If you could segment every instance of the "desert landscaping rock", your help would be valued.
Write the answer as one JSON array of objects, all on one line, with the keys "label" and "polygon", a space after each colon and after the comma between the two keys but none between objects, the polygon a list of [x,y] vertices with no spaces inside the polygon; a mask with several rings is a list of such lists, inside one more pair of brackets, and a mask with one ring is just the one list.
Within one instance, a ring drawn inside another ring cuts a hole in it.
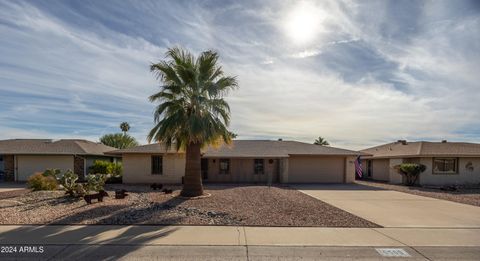
[{"label": "desert landscaping rock", "polygon": [[[0,214],[0,224],[152,224],[213,225],[281,226],[357,227],[379,227],[377,225],[287,187],[207,185],[204,191],[212,196],[203,199],[189,200],[177,197],[180,187],[172,187],[175,193],[168,195],[161,192],[152,190],[147,186],[110,185],[106,189],[110,196],[104,198],[104,202],[88,204],[81,198],[76,199],[67,197],[63,191],[41,191],[25,193],[10,199],[20,203],[15,205],[2,207]],[[114,191],[121,188],[128,190],[128,196],[124,199],[114,199]]]},{"label": "desert landscaping rock", "polygon": [[6,199],[16,197],[21,195],[24,194],[28,193],[31,190],[25,189],[20,189],[16,190],[12,190],[0,192],[0,200],[2,199]]}]

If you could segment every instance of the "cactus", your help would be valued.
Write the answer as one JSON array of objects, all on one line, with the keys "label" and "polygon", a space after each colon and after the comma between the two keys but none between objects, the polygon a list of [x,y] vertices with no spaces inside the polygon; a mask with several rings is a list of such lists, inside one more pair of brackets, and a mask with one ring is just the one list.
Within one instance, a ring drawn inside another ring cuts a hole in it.
[{"label": "cactus", "polygon": [[68,194],[73,197],[74,196],[78,196],[76,192],[77,188],[77,186],[76,182],[78,179],[78,175],[77,175],[70,170],[68,170],[61,176],[60,181],[60,183],[63,187],[66,192],[66,194]]},{"label": "cactus", "polygon": [[87,182],[84,186],[84,188],[87,194],[89,193],[87,192],[93,191],[100,192],[98,191],[104,190],[104,186],[106,181],[108,177],[108,175],[102,174],[89,174],[86,176],[86,180]]}]

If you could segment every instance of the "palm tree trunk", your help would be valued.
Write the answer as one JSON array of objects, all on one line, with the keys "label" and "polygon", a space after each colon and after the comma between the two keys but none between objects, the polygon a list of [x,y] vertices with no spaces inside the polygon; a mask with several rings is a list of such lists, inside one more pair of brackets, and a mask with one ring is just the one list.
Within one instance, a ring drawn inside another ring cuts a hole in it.
[{"label": "palm tree trunk", "polygon": [[187,197],[193,197],[203,195],[203,188],[201,174],[201,153],[200,148],[201,148],[200,144],[194,143],[190,143],[186,149],[186,157],[185,172],[184,183],[183,188],[180,195]]}]

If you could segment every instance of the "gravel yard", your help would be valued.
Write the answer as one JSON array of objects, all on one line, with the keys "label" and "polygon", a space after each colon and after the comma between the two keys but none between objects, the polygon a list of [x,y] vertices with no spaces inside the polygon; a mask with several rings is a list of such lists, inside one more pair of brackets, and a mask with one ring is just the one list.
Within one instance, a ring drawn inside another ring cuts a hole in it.
[{"label": "gravel yard", "polygon": [[6,199],[20,196],[29,192],[31,190],[27,189],[17,189],[19,190],[14,190],[4,191],[0,192],[0,200],[2,199]]},{"label": "gravel yard", "polygon": [[[240,225],[263,226],[310,226],[333,227],[379,227],[377,225],[292,189],[285,187],[243,186],[232,186],[210,185],[206,186],[206,192],[212,195],[208,198],[192,200],[186,200],[177,197],[180,187],[170,187],[176,190],[172,195],[167,195],[161,192],[153,191],[146,186],[108,185],[107,190],[110,196],[104,199],[104,202],[87,205],[83,199],[74,199],[66,197],[63,191],[43,191],[23,193],[17,196],[0,199],[0,224],[180,224],[203,225]],[[129,195],[124,199],[115,199],[113,190],[122,188],[127,189]]]},{"label": "gravel yard", "polygon": [[391,190],[408,193],[421,196],[429,197],[451,201],[476,206],[480,206],[480,187],[472,188],[462,188],[456,191],[444,191],[439,189],[431,188],[415,187],[411,187],[400,185],[396,185],[373,181],[358,181],[357,179],[356,183],[368,186],[376,187]]}]

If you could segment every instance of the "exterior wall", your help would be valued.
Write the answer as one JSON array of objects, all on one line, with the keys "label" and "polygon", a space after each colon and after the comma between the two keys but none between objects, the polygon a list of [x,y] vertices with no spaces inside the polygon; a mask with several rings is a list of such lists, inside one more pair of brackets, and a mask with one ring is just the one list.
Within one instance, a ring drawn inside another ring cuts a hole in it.
[{"label": "exterior wall", "polygon": [[372,179],[382,181],[389,181],[390,167],[389,159],[375,159],[373,160],[372,161]]},{"label": "exterior wall", "polygon": [[[260,183],[279,182],[279,159],[264,158],[264,174],[254,174],[254,158],[230,158],[230,174],[219,174],[220,167],[219,164],[220,161],[219,158],[208,158],[208,178],[205,182],[235,183]],[[272,163],[268,162],[271,160],[273,161]]]},{"label": "exterior wall", "polygon": [[[434,185],[438,186],[447,185],[457,185],[476,184],[480,184],[480,158],[458,158],[458,166],[456,174],[433,174],[433,158],[429,157],[430,158],[421,158],[419,162],[427,167],[426,171],[420,174],[419,180],[421,185]],[[467,169],[467,164],[472,166],[473,170],[468,168]]]},{"label": "exterior wall", "polygon": [[163,171],[163,175],[151,175],[151,158],[152,154],[124,154],[122,159],[123,165],[123,183],[162,183],[171,184],[180,183],[185,172],[185,154],[164,154],[162,159]]},{"label": "exterior wall", "polygon": [[309,156],[292,156],[289,158],[288,183],[343,183],[345,180],[345,157]]},{"label": "exterior wall", "polygon": [[279,159],[279,173],[280,183],[288,183],[288,173],[289,163],[288,158],[281,158],[283,159]]},{"label": "exterior wall", "polygon": [[395,167],[405,162],[405,159],[393,158],[389,160],[389,182],[393,184],[402,184],[403,182],[403,176],[398,171]]},{"label": "exterior wall", "polygon": [[28,178],[30,176],[37,172],[42,172],[50,168],[55,168],[59,169],[63,172],[69,169],[72,170],[74,169],[74,157],[70,155],[66,156],[44,155],[16,155],[17,165],[17,181],[26,181]]},{"label": "exterior wall", "polygon": [[355,180],[355,161],[357,157],[353,156],[354,157],[346,157],[345,160],[345,174],[344,182],[347,183],[353,183]]},{"label": "exterior wall", "polygon": [[7,181],[14,181],[15,179],[15,159],[14,155],[3,155],[3,162],[4,180]]}]

